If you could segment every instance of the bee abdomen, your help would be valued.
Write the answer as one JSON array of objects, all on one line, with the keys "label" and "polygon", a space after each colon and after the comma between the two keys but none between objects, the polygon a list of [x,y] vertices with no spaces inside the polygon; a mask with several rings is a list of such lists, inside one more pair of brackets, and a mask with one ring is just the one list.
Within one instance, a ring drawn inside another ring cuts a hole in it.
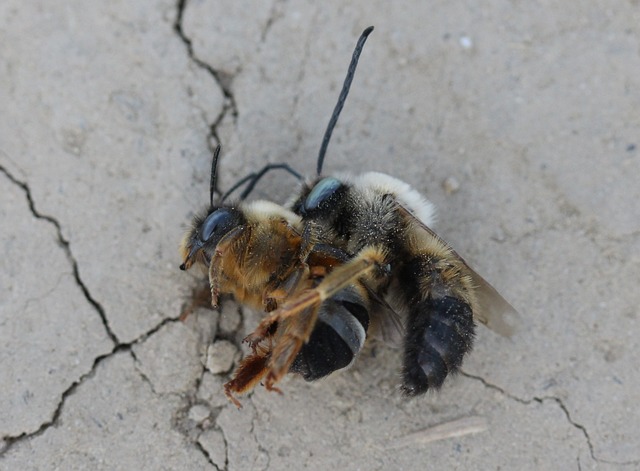
[{"label": "bee abdomen", "polygon": [[369,316],[361,296],[353,289],[347,288],[322,304],[317,323],[308,341],[301,349],[291,366],[290,371],[301,374],[306,381],[313,381],[350,365],[363,346],[365,340],[369,322]]},{"label": "bee abdomen", "polygon": [[405,394],[412,396],[424,393],[430,388],[439,388],[448,374],[456,371],[462,363],[463,357],[472,347],[475,330],[472,311],[469,305],[460,298],[445,296],[434,298],[430,296],[428,298],[415,304],[410,310],[404,348],[403,383],[402,388]]}]

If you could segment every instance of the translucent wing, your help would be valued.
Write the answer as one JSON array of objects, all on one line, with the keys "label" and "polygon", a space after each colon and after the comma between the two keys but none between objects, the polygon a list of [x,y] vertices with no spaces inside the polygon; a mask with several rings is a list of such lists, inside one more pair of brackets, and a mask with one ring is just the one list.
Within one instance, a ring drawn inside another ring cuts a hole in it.
[{"label": "translucent wing", "polygon": [[451,253],[461,261],[466,267],[476,287],[476,294],[478,302],[478,309],[474,309],[474,317],[479,321],[497,333],[506,337],[512,336],[515,330],[519,315],[515,308],[499,294],[497,290],[471,267],[451,246],[421,221],[413,215],[413,213],[403,206],[398,203],[398,211],[416,228],[422,231],[427,236],[435,239],[451,250]]},{"label": "translucent wing", "polygon": [[404,325],[399,314],[383,299],[367,287],[369,295],[373,301],[369,312],[371,323],[369,329],[368,336],[375,338],[394,348],[398,348],[402,346],[404,335]]},{"label": "translucent wing", "polygon": [[479,312],[473,314],[482,323],[499,334],[508,337],[514,334],[519,315],[515,308],[499,294],[495,288],[481,276],[476,272],[462,259],[469,270],[473,280],[477,287],[477,292],[478,302],[480,307]]}]

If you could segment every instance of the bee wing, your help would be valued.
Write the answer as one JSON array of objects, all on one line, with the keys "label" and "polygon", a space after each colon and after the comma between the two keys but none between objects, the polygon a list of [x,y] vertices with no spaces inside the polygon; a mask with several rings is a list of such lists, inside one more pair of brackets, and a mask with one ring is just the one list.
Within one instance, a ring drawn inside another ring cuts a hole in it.
[{"label": "bee wing", "polygon": [[477,297],[480,308],[479,312],[473,314],[482,323],[500,335],[507,337],[511,337],[514,333],[519,315],[516,309],[498,293],[494,287],[481,276],[477,273],[462,259],[469,270],[473,280],[477,287]]},{"label": "bee wing", "polygon": [[466,266],[473,281],[476,286],[476,294],[479,306],[474,315],[477,320],[502,336],[509,337],[513,335],[519,314],[515,308],[499,294],[497,290],[471,267],[451,246],[420,220],[409,210],[402,205],[398,203],[398,209],[403,216],[408,219],[413,226],[423,231],[428,236],[436,239],[450,250],[453,255],[457,258]]},{"label": "bee wing", "polygon": [[368,336],[381,340],[386,344],[397,349],[402,345],[404,336],[404,326],[400,316],[387,302],[367,287],[368,294],[374,300],[370,313],[370,326]]}]

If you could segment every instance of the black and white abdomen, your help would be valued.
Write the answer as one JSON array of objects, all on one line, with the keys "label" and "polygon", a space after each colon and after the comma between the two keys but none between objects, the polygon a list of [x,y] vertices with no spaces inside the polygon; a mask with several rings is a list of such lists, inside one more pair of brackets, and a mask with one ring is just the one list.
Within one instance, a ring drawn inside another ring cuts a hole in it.
[{"label": "black and white abdomen", "polygon": [[309,340],[302,348],[291,366],[290,371],[300,374],[308,381],[319,379],[333,372],[351,365],[357,355],[364,345],[369,324],[369,315],[366,302],[355,288],[351,286],[341,291],[333,297],[323,302],[318,315],[318,321]]}]

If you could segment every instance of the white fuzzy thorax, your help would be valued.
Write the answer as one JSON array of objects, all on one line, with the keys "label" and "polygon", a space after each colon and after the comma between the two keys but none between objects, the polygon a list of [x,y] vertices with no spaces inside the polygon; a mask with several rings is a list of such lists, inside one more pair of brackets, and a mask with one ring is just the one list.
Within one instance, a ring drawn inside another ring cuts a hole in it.
[{"label": "white fuzzy thorax", "polygon": [[378,193],[393,194],[398,201],[403,206],[427,226],[431,226],[435,221],[435,206],[418,192],[408,184],[394,177],[378,172],[368,172],[348,179],[357,188],[364,193],[371,191]]},{"label": "white fuzzy thorax", "polygon": [[262,200],[257,200],[248,203],[244,203],[242,207],[247,216],[254,219],[262,219],[267,218],[280,217],[284,219],[292,225],[295,226],[301,223],[301,218],[293,212],[282,206],[270,201]]}]

